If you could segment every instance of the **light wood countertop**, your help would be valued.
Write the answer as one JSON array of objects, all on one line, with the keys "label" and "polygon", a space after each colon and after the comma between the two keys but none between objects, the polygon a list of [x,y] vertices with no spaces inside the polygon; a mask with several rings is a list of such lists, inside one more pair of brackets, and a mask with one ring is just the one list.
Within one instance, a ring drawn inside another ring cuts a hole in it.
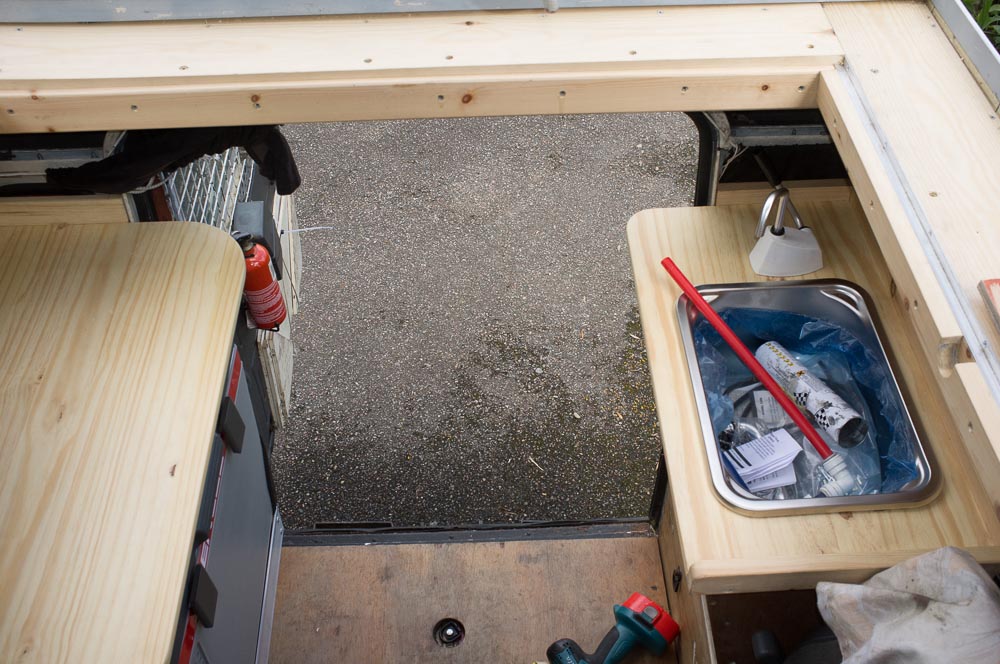
[{"label": "light wood countertop", "polygon": [[240,302],[244,268],[238,246],[217,229],[190,223],[60,225],[4,229],[0,255],[0,518],[0,662],[163,662],[170,658],[190,556],[193,534]]},{"label": "light wood countertop", "polygon": [[911,412],[922,427],[922,440],[933,456],[934,469],[942,480],[940,495],[923,507],[876,511],[770,517],[744,516],[723,505],[713,488],[675,311],[680,291],[659,264],[669,254],[696,284],[762,281],[750,268],[748,258],[759,208],[751,205],[645,210],[629,221],[628,234],[642,321],[668,469],[670,495],[675,507],[687,581],[693,591],[708,593],[755,591],[811,587],[817,580],[858,580],[920,552],[950,544],[968,549],[982,561],[1000,561],[1000,523],[977,477],[961,437],[947,411],[900,298],[890,295],[890,276],[867,223],[853,200],[832,202],[803,202],[796,205],[821,242],[826,266],[809,278],[839,277],[860,284],[872,297],[896,359],[897,377],[909,387]]}]

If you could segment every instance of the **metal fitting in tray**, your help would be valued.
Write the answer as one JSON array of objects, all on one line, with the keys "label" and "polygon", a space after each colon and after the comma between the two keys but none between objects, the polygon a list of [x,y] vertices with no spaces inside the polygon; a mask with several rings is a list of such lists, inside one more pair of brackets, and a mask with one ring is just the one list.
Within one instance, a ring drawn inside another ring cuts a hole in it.
[{"label": "metal fitting in tray", "polygon": [[[737,510],[752,515],[763,516],[798,512],[839,511],[912,506],[925,503],[936,491],[928,455],[914,427],[915,463],[919,475],[897,492],[828,498],[823,496],[805,499],[767,500],[759,498],[736,484],[724,470],[710,416],[692,333],[692,326],[698,315],[686,296],[681,296],[677,306],[681,334],[697,406],[713,484],[721,499]],[[787,311],[833,323],[846,329],[872,352],[884,360],[894,387],[899,394],[905,411],[907,399],[893,372],[893,363],[879,337],[880,324],[868,295],[858,286],[842,280],[814,280],[701,286],[697,288],[717,311],[732,308],[745,308]],[[907,423],[913,428],[912,417],[906,411]]]}]

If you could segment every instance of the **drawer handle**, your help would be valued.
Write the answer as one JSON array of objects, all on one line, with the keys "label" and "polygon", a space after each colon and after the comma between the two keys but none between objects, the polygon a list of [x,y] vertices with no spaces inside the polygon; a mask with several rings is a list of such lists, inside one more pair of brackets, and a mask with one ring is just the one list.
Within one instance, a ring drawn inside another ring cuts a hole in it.
[{"label": "drawer handle", "polygon": [[190,608],[204,628],[211,628],[214,624],[214,620],[218,597],[218,591],[207,571],[202,565],[198,564],[193,571],[190,598]]},{"label": "drawer handle", "polygon": [[239,454],[242,450],[245,431],[245,425],[241,416],[237,409],[236,404],[227,396],[222,399],[217,428],[227,446],[235,453]]}]

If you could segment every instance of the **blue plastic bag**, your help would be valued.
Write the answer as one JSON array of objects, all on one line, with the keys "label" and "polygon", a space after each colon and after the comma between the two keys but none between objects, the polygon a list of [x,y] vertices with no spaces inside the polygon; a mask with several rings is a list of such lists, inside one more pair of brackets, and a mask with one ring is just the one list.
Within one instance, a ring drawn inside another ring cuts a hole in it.
[{"label": "blue plastic bag", "polygon": [[[918,477],[914,454],[916,443],[902,404],[884,360],[843,328],[824,321],[790,312],[733,307],[718,313],[752,351],[766,341],[776,341],[795,355],[795,359],[822,380],[863,415],[870,428],[863,443],[847,450],[825,436],[832,449],[845,457],[858,478],[858,493],[889,493],[897,491]],[[711,420],[717,441],[726,429],[742,418],[730,396],[756,380],[706,320],[699,318],[692,330]],[[794,490],[759,496],[767,498],[810,497],[816,495],[817,486],[815,469],[820,460],[808,443],[795,462],[798,482]],[[793,425],[788,428],[801,442],[803,437]]]}]

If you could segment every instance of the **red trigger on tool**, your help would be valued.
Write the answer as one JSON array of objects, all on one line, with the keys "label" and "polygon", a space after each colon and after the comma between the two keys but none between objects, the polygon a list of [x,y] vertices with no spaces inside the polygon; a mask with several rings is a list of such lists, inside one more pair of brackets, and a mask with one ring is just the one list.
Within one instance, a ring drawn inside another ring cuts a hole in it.
[{"label": "red trigger on tool", "polygon": [[646,620],[659,632],[668,643],[672,642],[680,632],[680,627],[663,608],[641,593],[633,593],[628,599],[623,602],[622,606],[633,611]]}]

